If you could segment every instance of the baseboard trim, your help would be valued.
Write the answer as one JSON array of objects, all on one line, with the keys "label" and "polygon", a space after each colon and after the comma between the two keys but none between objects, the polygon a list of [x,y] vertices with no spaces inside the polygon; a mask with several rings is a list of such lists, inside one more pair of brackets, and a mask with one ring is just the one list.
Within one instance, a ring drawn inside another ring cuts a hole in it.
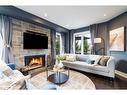
[{"label": "baseboard trim", "polygon": [[123,72],[116,70],[115,69],[115,74],[122,77],[127,79],[127,74]]}]

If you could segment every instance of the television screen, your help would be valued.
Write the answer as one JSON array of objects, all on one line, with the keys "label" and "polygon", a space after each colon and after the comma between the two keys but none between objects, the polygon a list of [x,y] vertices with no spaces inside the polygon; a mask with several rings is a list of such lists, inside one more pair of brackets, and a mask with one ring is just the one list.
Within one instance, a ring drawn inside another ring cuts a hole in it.
[{"label": "television screen", "polygon": [[23,45],[24,49],[48,49],[48,37],[46,35],[38,34],[40,33],[36,33],[30,32],[32,33],[26,32],[24,32],[23,37],[23,43],[24,41]]}]

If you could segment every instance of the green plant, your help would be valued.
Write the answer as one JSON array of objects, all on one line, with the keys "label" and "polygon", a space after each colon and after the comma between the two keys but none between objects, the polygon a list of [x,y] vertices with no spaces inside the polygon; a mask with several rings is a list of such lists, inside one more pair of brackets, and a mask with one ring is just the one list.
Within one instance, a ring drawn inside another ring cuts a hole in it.
[{"label": "green plant", "polygon": [[62,55],[57,55],[56,58],[58,61],[62,60],[60,61],[65,60],[66,56]]},{"label": "green plant", "polygon": [[89,46],[87,40],[88,39],[84,39],[84,43],[83,41],[84,47],[84,53],[87,54],[89,50]]}]

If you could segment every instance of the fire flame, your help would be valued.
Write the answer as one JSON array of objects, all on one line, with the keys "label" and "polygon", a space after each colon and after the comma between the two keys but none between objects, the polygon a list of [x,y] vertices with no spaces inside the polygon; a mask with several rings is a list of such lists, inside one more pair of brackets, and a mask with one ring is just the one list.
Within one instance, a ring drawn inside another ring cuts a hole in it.
[{"label": "fire flame", "polygon": [[41,65],[42,63],[42,58],[41,57],[39,58],[32,58],[31,62],[30,60],[30,65],[36,64]]}]

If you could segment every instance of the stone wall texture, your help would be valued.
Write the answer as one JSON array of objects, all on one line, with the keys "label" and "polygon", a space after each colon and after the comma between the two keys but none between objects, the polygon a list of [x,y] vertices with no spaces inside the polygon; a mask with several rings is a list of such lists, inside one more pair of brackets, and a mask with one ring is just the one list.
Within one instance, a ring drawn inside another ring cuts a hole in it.
[{"label": "stone wall texture", "polygon": [[[51,36],[50,36],[51,34],[50,29],[47,29],[33,24],[19,20],[15,19],[12,18],[12,27],[13,31],[12,42],[12,51],[14,58],[15,63],[18,70],[19,69],[21,68],[25,65],[24,60],[24,56],[35,55],[40,55],[42,54],[51,55]],[[48,37],[48,49],[23,49],[23,33],[27,31],[25,30],[33,31],[38,33],[42,33],[47,35]]]}]

